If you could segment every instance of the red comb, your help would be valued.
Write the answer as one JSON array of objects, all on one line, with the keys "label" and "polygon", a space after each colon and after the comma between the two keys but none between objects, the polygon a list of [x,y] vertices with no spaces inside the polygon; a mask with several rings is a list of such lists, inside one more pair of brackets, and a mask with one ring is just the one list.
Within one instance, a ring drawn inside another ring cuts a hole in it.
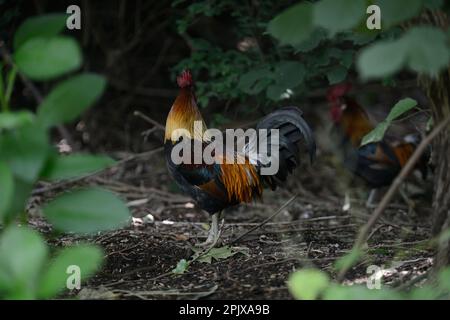
[{"label": "red comb", "polygon": [[329,101],[333,101],[343,96],[350,91],[352,87],[351,84],[347,83],[342,83],[332,87],[328,90],[327,97],[327,98]]},{"label": "red comb", "polygon": [[177,78],[177,82],[179,87],[182,88],[188,87],[193,85],[192,75],[190,71],[191,70],[186,69],[185,71],[184,69],[181,73]]}]

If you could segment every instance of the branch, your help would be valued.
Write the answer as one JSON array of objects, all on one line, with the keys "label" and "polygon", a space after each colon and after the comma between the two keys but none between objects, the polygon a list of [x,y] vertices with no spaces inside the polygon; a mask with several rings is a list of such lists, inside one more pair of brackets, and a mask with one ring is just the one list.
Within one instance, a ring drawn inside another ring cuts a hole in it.
[{"label": "branch", "polygon": [[[410,158],[395,179],[375,210],[370,217],[369,221],[362,227],[353,247],[354,250],[360,250],[367,241],[368,234],[388,205],[398,190],[401,184],[407,177],[413,169],[428,146],[431,142],[450,122],[450,117],[448,117],[435,127],[431,133],[424,139],[423,139]],[[342,281],[350,266],[339,271],[338,281]]]}]

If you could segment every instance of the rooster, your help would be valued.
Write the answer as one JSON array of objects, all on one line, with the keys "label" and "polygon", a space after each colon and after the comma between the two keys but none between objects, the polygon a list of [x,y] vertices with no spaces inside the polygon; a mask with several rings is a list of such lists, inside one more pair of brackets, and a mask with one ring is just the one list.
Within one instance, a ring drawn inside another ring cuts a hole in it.
[{"label": "rooster", "polygon": [[[332,136],[338,139],[338,148],[343,159],[344,166],[351,172],[363,180],[372,189],[366,204],[368,208],[373,206],[373,200],[377,189],[384,187],[389,186],[395,178],[414,152],[421,140],[420,136],[416,134],[410,134],[401,139],[393,137],[385,137],[380,141],[366,144],[361,146],[362,138],[373,130],[374,126],[369,119],[369,117],[365,110],[348,94],[351,89],[351,85],[344,83],[335,86],[329,89],[327,95],[327,99],[331,107],[330,112],[331,117],[334,124]],[[422,175],[425,179],[427,172],[427,166],[429,154],[425,154],[418,163],[416,168],[422,172]]]},{"label": "rooster", "polygon": [[[262,197],[263,188],[267,186],[274,189],[285,181],[287,177],[299,163],[299,141],[304,140],[312,162],[315,155],[316,146],[311,129],[302,117],[302,112],[296,107],[288,107],[279,109],[268,115],[258,123],[256,129],[279,129],[279,140],[273,146],[271,139],[266,139],[269,151],[271,146],[278,148],[279,170],[272,175],[261,175],[261,169],[268,164],[262,161],[259,155],[255,161],[249,158],[248,153],[242,152],[252,148],[256,144],[254,140],[246,143],[243,150],[226,150],[222,153],[214,152],[214,163],[208,164],[202,158],[201,163],[184,163],[178,164],[173,161],[172,152],[179,143],[197,143],[201,145],[201,150],[205,150],[213,141],[207,133],[205,124],[197,104],[192,76],[189,70],[185,70],[176,78],[180,91],[168,115],[166,122],[164,149],[169,172],[181,190],[193,198],[199,208],[203,209],[211,215],[211,225],[205,246],[213,246],[218,242],[223,221],[219,227],[222,210],[241,203],[247,203]],[[230,156],[235,159],[240,158],[241,162],[233,163],[224,162],[223,159]],[[196,122],[203,124],[200,132],[193,127]],[[188,157],[194,159],[195,146]]]}]

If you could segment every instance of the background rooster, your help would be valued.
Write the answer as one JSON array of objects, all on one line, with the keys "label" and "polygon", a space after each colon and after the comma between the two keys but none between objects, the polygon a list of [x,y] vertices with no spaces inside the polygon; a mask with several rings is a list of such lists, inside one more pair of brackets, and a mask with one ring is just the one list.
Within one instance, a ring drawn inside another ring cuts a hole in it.
[{"label": "background rooster", "polygon": [[[351,88],[351,84],[340,84],[329,89],[327,98],[331,107],[330,114],[334,124],[332,131],[332,137],[337,140],[337,144],[339,152],[343,159],[344,166],[354,174],[362,179],[372,190],[366,205],[369,207],[374,206],[372,202],[375,194],[376,189],[390,185],[401,169],[407,162],[417,147],[421,140],[420,135],[416,134],[411,134],[399,139],[395,137],[385,136],[382,141],[370,143],[363,146],[360,146],[364,136],[374,129],[374,126],[369,119],[368,115],[364,109],[348,94]],[[427,166],[429,154],[425,154],[418,163],[416,168],[422,172],[424,178],[427,172]]]},{"label": "background rooster", "polygon": [[[220,160],[229,155],[221,154],[215,154],[216,163],[210,164],[181,164],[177,165],[172,161],[171,154],[172,150],[177,143],[181,143],[186,137],[175,134],[177,129],[186,129],[190,134],[191,140],[197,140],[204,148],[212,141],[203,135],[206,129],[202,116],[198,108],[191,73],[187,71],[183,71],[177,80],[180,91],[167,117],[165,136],[165,153],[169,172],[180,188],[194,199],[198,206],[213,216],[209,234],[204,245],[215,245],[220,235],[219,224],[220,214],[223,209],[244,202],[249,202],[262,196],[263,189],[266,185],[273,189],[286,180],[287,176],[299,163],[299,141],[304,139],[312,162],[315,153],[316,145],[310,128],[302,117],[302,113],[297,107],[290,107],[279,109],[268,115],[259,122],[256,129],[279,129],[279,140],[276,147],[279,148],[279,170],[275,175],[269,176],[260,174],[262,163],[258,161],[256,165],[246,157],[243,164],[221,164]],[[194,131],[194,121],[201,121],[203,126],[201,134]],[[232,157],[242,156],[238,150]],[[245,148],[249,148],[249,142]]]}]

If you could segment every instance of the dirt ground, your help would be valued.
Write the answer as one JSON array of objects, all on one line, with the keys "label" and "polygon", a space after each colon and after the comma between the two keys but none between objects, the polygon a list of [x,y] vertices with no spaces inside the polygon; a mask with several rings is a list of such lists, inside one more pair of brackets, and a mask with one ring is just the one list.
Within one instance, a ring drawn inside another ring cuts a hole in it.
[{"label": "dirt ground", "polygon": [[[231,208],[225,212],[226,221],[222,237],[224,244],[229,243],[263,221],[298,192],[298,198],[272,220],[232,245],[237,253],[224,259],[207,262],[193,262],[182,275],[171,272],[182,258],[188,260],[193,254],[193,246],[206,239],[209,216],[195,207],[191,200],[178,192],[168,176],[161,152],[155,151],[138,157],[126,154],[115,155],[125,160],[106,172],[94,175],[82,180],[51,185],[41,185],[35,190],[30,210],[33,214],[30,224],[47,234],[49,243],[55,247],[86,241],[99,244],[104,248],[106,256],[105,263],[101,271],[84,285],[81,291],[66,293],[62,298],[128,299],[292,299],[286,284],[287,277],[298,268],[315,266],[335,277],[334,261],[349,251],[360,226],[366,222],[370,213],[363,205],[364,195],[354,193],[350,209],[343,210],[344,198],[337,173],[329,159],[324,155],[314,167],[303,166],[304,170],[291,177],[286,188],[265,193],[263,202]],[[383,284],[397,286],[427,271],[432,265],[433,252],[428,245],[430,222],[427,199],[416,199],[416,207],[411,213],[399,198],[390,206],[371,233],[368,242],[368,255],[346,275],[345,284],[362,283],[367,280],[366,267],[373,264],[389,269],[395,261],[395,268],[384,273]],[[116,192],[127,201],[134,217],[129,226],[123,229],[88,237],[69,235],[54,235],[49,224],[42,219],[37,208],[39,204],[70,187],[85,185],[102,185]],[[315,170],[316,165],[323,169]]]}]

